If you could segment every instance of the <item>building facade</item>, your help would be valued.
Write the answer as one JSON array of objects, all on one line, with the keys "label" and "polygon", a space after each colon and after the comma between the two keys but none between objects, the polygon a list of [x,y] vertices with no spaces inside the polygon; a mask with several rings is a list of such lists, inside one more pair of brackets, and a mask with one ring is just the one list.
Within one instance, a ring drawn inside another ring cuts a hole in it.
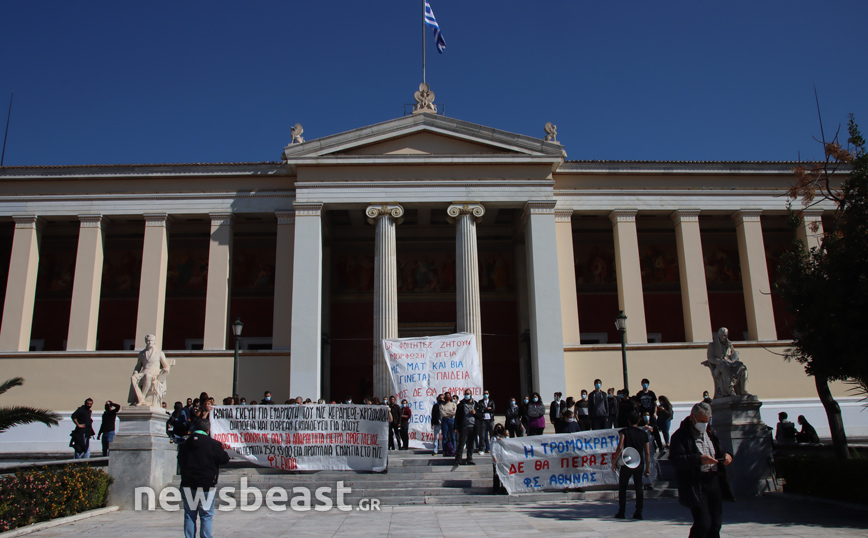
[{"label": "building facade", "polygon": [[[673,162],[569,161],[561,144],[424,112],[286,147],[280,161],[262,163],[8,167],[0,169],[0,293],[3,315],[0,330],[0,362],[7,377],[22,375],[27,383],[15,396],[19,402],[72,411],[85,397],[125,401],[136,353],[149,333],[177,364],[169,377],[170,402],[206,391],[219,398],[231,394],[234,363],[232,321],[243,320],[238,393],[255,400],[269,389],[278,401],[294,396],[356,399],[390,393],[387,372],[377,355],[378,339],[464,332],[476,334],[486,385],[500,400],[538,390],[546,399],[557,390],[575,396],[599,377],[606,387],[623,387],[620,336],[613,323],[620,309],[627,315],[627,351],[632,393],[644,376],[673,401],[693,402],[713,386],[707,369],[700,365],[714,330],[726,325],[750,372],[749,391],[798,415],[797,406],[819,406],[812,380],[781,356],[792,336],[788,316],[775,289],[777,257],[790,246],[786,196],[795,162]],[[800,232],[810,245],[817,242],[828,205],[806,211]]]}]

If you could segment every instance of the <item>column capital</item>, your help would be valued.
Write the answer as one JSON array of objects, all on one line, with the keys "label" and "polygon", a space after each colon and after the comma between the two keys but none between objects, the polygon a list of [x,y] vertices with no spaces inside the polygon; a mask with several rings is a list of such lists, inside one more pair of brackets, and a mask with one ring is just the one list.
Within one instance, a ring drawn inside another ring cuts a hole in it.
[{"label": "column capital", "polygon": [[609,217],[612,223],[629,222],[635,222],[638,211],[637,209],[615,209],[610,213]]},{"label": "column capital", "polygon": [[680,224],[682,222],[698,222],[700,213],[701,211],[698,209],[679,209],[671,214],[671,218],[676,224]]},{"label": "column capital", "polygon": [[17,216],[12,216],[16,229],[34,229],[39,230],[44,226],[45,222],[43,219],[36,215],[19,215]]},{"label": "column capital", "polygon": [[323,202],[293,202],[294,211],[296,217],[321,217],[322,210],[324,205]]},{"label": "column capital", "polygon": [[108,220],[102,215],[98,214],[92,214],[88,215],[78,215],[80,222],[80,228],[102,228],[103,224]]},{"label": "column capital", "polygon": [[555,215],[556,212],[555,207],[558,201],[552,200],[530,200],[526,202],[521,218],[522,224],[526,224],[528,218],[532,215]]},{"label": "column capital", "polygon": [[170,220],[170,217],[165,213],[156,213],[152,214],[143,214],[144,219],[146,227],[167,227]]},{"label": "column capital", "polygon": [[295,210],[279,210],[274,212],[278,225],[295,225]]},{"label": "column capital", "polygon": [[400,204],[394,203],[386,203],[382,204],[373,204],[368,206],[365,211],[367,218],[369,224],[374,224],[379,217],[389,216],[396,220],[396,223],[400,224],[404,213],[404,209]]},{"label": "column capital", "polygon": [[229,212],[215,212],[209,214],[212,226],[232,226],[234,219],[233,213]]},{"label": "column capital", "polygon": [[804,222],[814,222],[821,221],[824,211],[820,209],[805,209],[800,212],[801,217]]},{"label": "column capital", "polygon": [[759,222],[762,213],[761,209],[749,208],[751,209],[742,209],[733,214],[732,218],[736,223],[740,224],[744,222]]},{"label": "column capital", "polygon": [[555,218],[555,222],[566,223],[570,223],[572,215],[574,211],[571,209],[562,209],[558,208],[554,210]]},{"label": "column capital", "polygon": [[460,215],[469,214],[476,220],[480,219],[485,213],[485,208],[481,203],[475,202],[453,202],[447,209],[447,214],[452,220],[460,216]]}]

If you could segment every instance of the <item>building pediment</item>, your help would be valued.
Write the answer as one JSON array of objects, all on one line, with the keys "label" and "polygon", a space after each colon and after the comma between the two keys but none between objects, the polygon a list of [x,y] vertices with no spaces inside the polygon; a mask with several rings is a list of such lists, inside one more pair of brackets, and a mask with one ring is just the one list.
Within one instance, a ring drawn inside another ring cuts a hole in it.
[{"label": "building pediment", "polygon": [[404,117],[318,139],[287,145],[282,156],[291,165],[297,164],[378,163],[411,163],[421,159],[428,163],[457,161],[462,162],[481,160],[487,162],[538,162],[561,163],[564,157],[563,148],[559,143],[491,128],[456,119],[424,113]]}]

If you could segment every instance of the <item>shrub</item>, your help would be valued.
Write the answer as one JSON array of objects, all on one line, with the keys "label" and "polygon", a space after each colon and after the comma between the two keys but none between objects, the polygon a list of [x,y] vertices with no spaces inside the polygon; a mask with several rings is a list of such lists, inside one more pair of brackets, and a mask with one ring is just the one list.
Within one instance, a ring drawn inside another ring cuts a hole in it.
[{"label": "shrub", "polygon": [[113,479],[103,470],[80,464],[74,464],[60,467],[31,469],[0,478],[0,532],[55,518],[69,516],[85,511],[105,506],[108,495],[108,491]]},{"label": "shrub", "polygon": [[[868,490],[863,486],[868,480],[868,459],[848,459],[813,457],[801,457],[789,456],[776,458],[776,468],[778,476],[784,478],[786,482],[784,488],[785,492],[803,494],[844,501],[868,504]],[[848,477],[844,481],[841,477]]]}]

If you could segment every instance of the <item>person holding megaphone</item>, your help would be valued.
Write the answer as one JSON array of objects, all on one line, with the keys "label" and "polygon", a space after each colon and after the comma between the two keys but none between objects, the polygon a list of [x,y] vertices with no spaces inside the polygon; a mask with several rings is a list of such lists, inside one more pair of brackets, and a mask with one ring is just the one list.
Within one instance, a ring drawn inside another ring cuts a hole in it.
[{"label": "person holding megaphone", "polygon": [[642,514],[644,501],[642,485],[643,468],[645,477],[650,476],[650,448],[648,436],[644,430],[638,427],[639,415],[634,411],[628,418],[629,426],[619,431],[619,440],[618,447],[613,456],[612,471],[619,473],[619,509],[614,518],[625,519],[626,493],[628,483],[632,477],[636,498],[636,509],[633,515],[633,519],[643,520]]}]

